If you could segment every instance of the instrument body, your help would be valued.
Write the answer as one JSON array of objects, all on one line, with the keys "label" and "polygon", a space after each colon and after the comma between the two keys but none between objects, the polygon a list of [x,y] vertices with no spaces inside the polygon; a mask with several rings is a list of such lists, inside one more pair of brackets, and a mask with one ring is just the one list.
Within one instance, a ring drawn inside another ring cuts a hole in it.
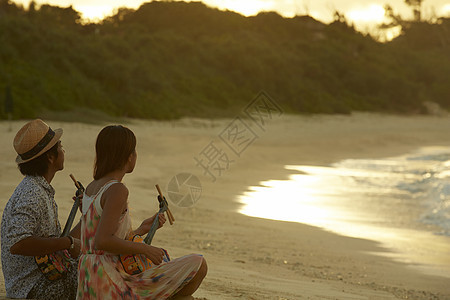
[{"label": "instrument body", "polygon": [[[68,273],[69,273],[72,267],[71,259],[68,250],[63,250],[61,251],[57,251],[53,253],[41,256],[35,256],[34,259],[39,269],[49,281],[54,281],[64,277]],[[61,233],[61,237],[64,237],[68,235],[71,228],[78,209],[80,205],[80,196],[84,193],[84,188],[82,184],[78,181],[76,181],[72,174],[70,176],[73,180],[77,188],[76,195],[76,199],[73,205],[67,221],[62,234]]]},{"label": "instrument body", "polygon": [[[134,255],[120,255],[119,258],[124,271],[131,275],[135,275],[140,273],[153,267],[154,263],[144,255],[140,254],[136,254]],[[145,243],[143,238],[139,235],[133,235],[128,240],[135,242],[141,243]],[[164,249],[161,249],[164,251],[163,262],[167,262],[171,260],[170,259],[168,252]]]},{"label": "instrument body", "polygon": [[[129,241],[144,243],[150,245],[153,238],[159,225],[159,214],[167,212],[169,221],[172,225],[174,220],[173,216],[168,207],[168,203],[165,198],[162,194],[160,189],[158,185],[155,185],[159,193],[158,199],[159,203],[159,211],[156,215],[148,234],[144,239],[139,235],[130,236],[128,239]],[[133,255],[119,255],[119,259],[123,268],[125,272],[131,275],[138,274],[153,267],[154,263],[149,259],[145,256],[141,254],[137,254]],[[168,253],[165,249],[162,249],[164,253],[163,258],[163,262],[167,262],[171,260]]]},{"label": "instrument body", "polygon": [[58,251],[53,253],[42,256],[35,256],[34,258],[40,270],[48,280],[54,281],[64,277],[68,273],[69,273],[72,267],[69,251],[65,250],[61,250],[63,251]]}]

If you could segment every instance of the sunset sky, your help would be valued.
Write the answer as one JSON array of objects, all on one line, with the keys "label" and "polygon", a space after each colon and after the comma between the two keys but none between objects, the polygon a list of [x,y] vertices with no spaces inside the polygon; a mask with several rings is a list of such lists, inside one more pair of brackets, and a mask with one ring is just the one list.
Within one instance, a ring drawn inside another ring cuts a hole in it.
[{"label": "sunset sky", "polygon": [[[411,10],[404,4],[404,0],[368,0],[364,1],[358,0],[203,0],[204,3],[210,6],[235,11],[247,16],[254,15],[261,11],[276,11],[286,17],[291,17],[297,14],[300,15],[308,14],[321,21],[328,22],[331,20],[333,13],[336,9],[341,12],[360,29],[382,22],[384,18],[384,11],[383,7],[387,2],[398,12],[407,17],[411,16]],[[49,3],[54,5],[65,6],[73,5],[76,10],[82,12],[84,18],[94,20],[103,18],[105,16],[112,14],[115,8],[126,6],[132,8],[137,8],[145,1],[135,0],[36,0],[38,4],[45,3]],[[423,5],[425,17],[432,15],[443,16],[450,16],[450,0],[425,0]],[[16,3],[21,3],[28,7],[30,0],[15,0]]]}]

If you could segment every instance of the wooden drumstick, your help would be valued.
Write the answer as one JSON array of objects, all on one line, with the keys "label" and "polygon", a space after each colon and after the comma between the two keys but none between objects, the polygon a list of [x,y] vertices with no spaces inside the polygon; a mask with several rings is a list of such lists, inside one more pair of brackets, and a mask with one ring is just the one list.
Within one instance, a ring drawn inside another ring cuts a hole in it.
[{"label": "wooden drumstick", "polygon": [[[168,206],[167,207],[167,211],[166,211],[169,221],[170,225],[174,225],[173,224],[175,220],[172,213],[171,212]],[[158,184],[155,185],[155,186],[158,191],[159,194],[162,200],[164,199],[163,195],[160,188]]]},{"label": "wooden drumstick", "polygon": [[172,226],[175,220],[174,217],[169,208],[168,208],[166,212],[169,218],[169,222],[171,222]]},{"label": "wooden drumstick", "polygon": [[78,182],[72,174],[69,175],[70,177],[74,182],[77,188],[80,189],[81,188],[79,184],[78,183]]}]

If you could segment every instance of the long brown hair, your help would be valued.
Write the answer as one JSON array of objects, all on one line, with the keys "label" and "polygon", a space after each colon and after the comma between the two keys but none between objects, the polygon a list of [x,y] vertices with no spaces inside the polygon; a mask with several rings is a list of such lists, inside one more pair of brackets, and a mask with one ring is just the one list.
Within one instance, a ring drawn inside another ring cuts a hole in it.
[{"label": "long brown hair", "polygon": [[123,168],[131,154],[135,151],[136,143],[136,138],[133,132],[129,129],[121,125],[111,125],[102,129],[97,138],[96,145],[96,156],[94,168],[94,179],[97,180],[103,177],[109,172]]}]

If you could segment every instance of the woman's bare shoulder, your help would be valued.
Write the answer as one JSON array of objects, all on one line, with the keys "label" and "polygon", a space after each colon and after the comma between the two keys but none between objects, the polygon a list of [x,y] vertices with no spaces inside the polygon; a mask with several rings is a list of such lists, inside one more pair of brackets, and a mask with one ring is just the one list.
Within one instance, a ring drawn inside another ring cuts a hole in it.
[{"label": "woman's bare shoulder", "polygon": [[117,204],[126,205],[128,201],[128,189],[123,183],[119,182],[118,183],[112,184],[108,189],[103,192],[101,199],[101,207],[104,208],[105,202],[115,203]]},{"label": "woman's bare shoulder", "polygon": [[[98,194],[103,187],[110,182],[110,180],[98,179],[100,180],[95,180],[88,184],[88,185],[85,191],[86,195],[90,196],[94,196]],[[122,183],[121,182],[117,182],[108,187],[107,190],[105,190],[103,194],[112,194],[117,193],[120,195],[124,195],[124,194],[128,195],[128,190],[126,186]]]},{"label": "woman's bare shoulder", "polygon": [[105,192],[105,193],[114,194],[124,195],[125,193],[128,197],[128,194],[129,192],[127,187],[121,182],[117,182],[117,183],[111,185]]}]

